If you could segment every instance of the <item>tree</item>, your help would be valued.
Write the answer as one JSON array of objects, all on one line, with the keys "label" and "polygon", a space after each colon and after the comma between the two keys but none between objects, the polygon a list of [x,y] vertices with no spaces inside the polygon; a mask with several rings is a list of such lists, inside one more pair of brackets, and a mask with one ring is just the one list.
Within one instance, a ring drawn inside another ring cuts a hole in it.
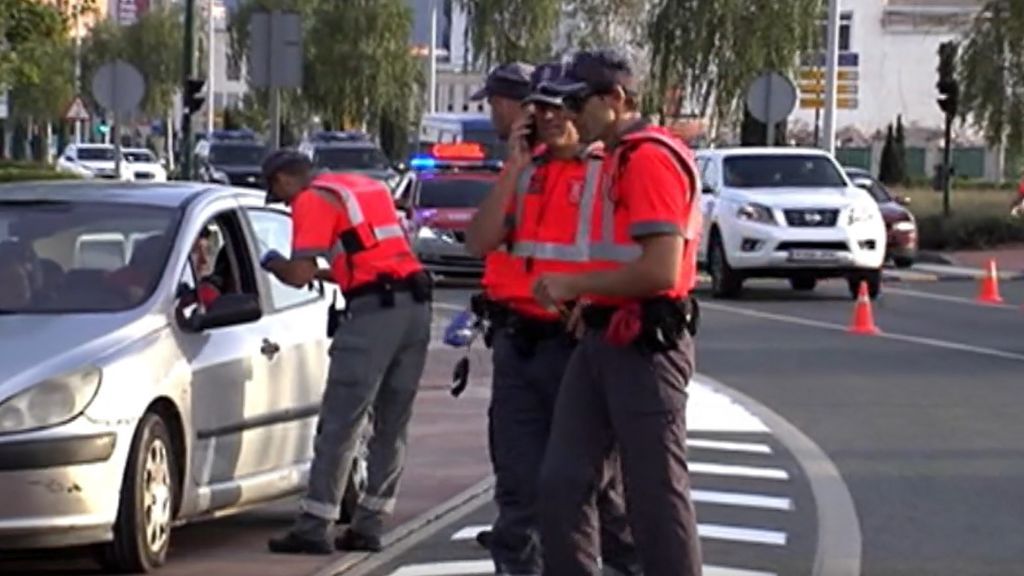
[{"label": "tree", "polygon": [[897,172],[898,169],[897,148],[894,135],[893,124],[888,124],[887,133],[881,155],[878,179],[885,184],[895,184],[899,183]]},{"label": "tree", "polygon": [[561,2],[557,0],[458,0],[468,15],[468,39],[474,61],[488,68],[498,63],[520,61],[536,62],[550,57],[553,51],[554,40],[561,18]]},{"label": "tree", "polygon": [[734,118],[741,109],[741,100],[748,83],[765,68],[789,72],[795,68],[800,53],[814,45],[822,6],[821,0],[730,0],[656,0],[650,12],[648,31],[651,54],[649,93],[657,98],[680,86],[695,112],[701,116],[713,115],[718,121]]},{"label": "tree", "polygon": [[34,84],[49,71],[40,66],[48,63],[39,58],[41,53],[45,52],[54,45],[66,41],[67,31],[67,22],[62,12],[52,5],[31,0],[0,0],[0,85],[13,86],[20,83]]},{"label": "tree", "polygon": [[908,181],[906,165],[906,161],[905,132],[902,120],[902,115],[898,115],[897,120],[894,138],[894,146],[895,152],[894,159],[895,163],[894,168],[894,179],[897,184],[906,184]]},{"label": "tree", "polygon": [[960,109],[961,117],[969,117],[974,125],[982,131],[990,145],[1000,145],[1005,143],[1010,157],[1019,157],[1024,150],[1024,4],[1018,0],[987,0],[977,15],[961,46],[961,55],[958,73],[961,88]]}]

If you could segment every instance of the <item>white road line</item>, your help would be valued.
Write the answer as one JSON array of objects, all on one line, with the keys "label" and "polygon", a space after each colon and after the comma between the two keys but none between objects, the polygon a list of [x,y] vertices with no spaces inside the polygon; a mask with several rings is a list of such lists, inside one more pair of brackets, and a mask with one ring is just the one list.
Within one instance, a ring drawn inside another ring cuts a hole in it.
[{"label": "white road line", "polygon": [[[463,561],[454,561],[406,565],[392,572],[388,576],[470,576],[494,574],[494,563],[489,560],[465,560]],[[774,573],[708,565],[704,565],[703,570],[704,576],[775,576]]]},{"label": "white road line", "polygon": [[776,573],[770,572],[758,571],[734,568],[709,565],[703,565],[703,576],[776,576]]},{"label": "white road line", "polygon": [[[1024,355],[1004,351],[941,340],[900,334],[883,332],[875,337],[970,353],[1018,361],[1024,361]],[[701,306],[713,310],[728,312],[751,317],[835,331],[847,332],[847,327],[839,324],[802,318],[794,316],[764,312],[750,309],[723,305],[706,302],[702,302]]]},{"label": "white road line", "polygon": [[710,440],[706,439],[688,438],[686,442],[688,447],[692,448],[723,451],[751,453],[758,454],[772,454],[772,449],[768,444],[758,443]]},{"label": "white road line", "polygon": [[451,536],[451,541],[471,540],[475,539],[480,532],[491,529],[491,525],[471,525],[462,528]]},{"label": "white road line", "polygon": [[688,432],[729,432],[752,433],[766,433],[770,432],[768,427],[745,408],[730,398],[697,381],[693,381],[689,387],[689,398],[686,415]]},{"label": "white road line", "polygon": [[997,309],[995,310],[1003,309],[1016,310],[1017,307],[1009,303],[993,304],[979,302],[970,298],[931,293],[917,290],[896,288],[886,288],[884,292],[887,294],[892,293],[909,297],[969,305],[982,308]]},{"label": "white road line", "polygon": [[722,540],[734,542],[781,546],[785,546],[787,541],[787,533],[779,531],[713,524],[706,524],[698,523],[698,532],[699,536],[705,539]]},{"label": "white road line", "polygon": [[734,465],[721,464],[704,462],[690,462],[688,467],[690,472],[694,474],[700,474],[720,476],[727,476],[785,481],[789,480],[789,475],[785,470],[777,468]]},{"label": "white road line", "polygon": [[793,503],[789,498],[734,492],[717,491],[711,490],[693,489],[690,494],[695,503],[701,504],[720,505],[783,511],[789,511],[793,509]]}]

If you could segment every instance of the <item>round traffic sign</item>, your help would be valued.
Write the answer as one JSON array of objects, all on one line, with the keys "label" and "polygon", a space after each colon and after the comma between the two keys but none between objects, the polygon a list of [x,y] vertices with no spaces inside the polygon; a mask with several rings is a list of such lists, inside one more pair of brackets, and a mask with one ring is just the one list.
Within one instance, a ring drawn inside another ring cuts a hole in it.
[{"label": "round traffic sign", "polygon": [[145,92],[145,82],[141,73],[132,65],[121,60],[106,63],[94,73],[91,84],[93,96],[97,102],[107,110],[119,115],[127,115],[132,113],[141,102]]},{"label": "round traffic sign", "polygon": [[775,124],[787,118],[794,110],[797,100],[797,89],[793,82],[787,77],[775,71],[761,73],[750,85],[746,95],[746,105],[751,115],[759,121],[768,124]]}]

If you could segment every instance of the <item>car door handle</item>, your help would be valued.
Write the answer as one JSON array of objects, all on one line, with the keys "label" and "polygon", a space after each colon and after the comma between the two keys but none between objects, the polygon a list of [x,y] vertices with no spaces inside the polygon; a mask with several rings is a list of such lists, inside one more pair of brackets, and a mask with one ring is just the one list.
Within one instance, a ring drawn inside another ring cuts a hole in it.
[{"label": "car door handle", "polygon": [[260,350],[261,354],[269,358],[271,358],[280,352],[280,345],[264,337]]}]

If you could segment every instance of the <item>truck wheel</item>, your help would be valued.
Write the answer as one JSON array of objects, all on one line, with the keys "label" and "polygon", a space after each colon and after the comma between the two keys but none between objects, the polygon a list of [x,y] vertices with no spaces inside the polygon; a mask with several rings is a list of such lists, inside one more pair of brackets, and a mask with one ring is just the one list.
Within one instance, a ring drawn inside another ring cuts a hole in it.
[{"label": "truck wheel", "polygon": [[909,257],[894,257],[893,262],[896,267],[900,269],[906,269],[911,267],[914,262],[913,258]]},{"label": "truck wheel", "polygon": [[867,282],[869,297],[873,300],[880,296],[882,274],[881,270],[874,270],[851,275],[848,279],[848,286],[852,298],[856,299],[858,296],[861,281]]},{"label": "truck wheel", "polygon": [[817,279],[810,277],[794,277],[789,279],[790,284],[793,289],[797,291],[803,291],[807,292],[812,291],[816,288]]},{"label": "truck wheel", "polygon": [[743,278],[731,268],[728,263],[723,244],[716,230],[710,240],[708,266],[712,282],[712,295],[717,298],[735,298],[739,296],[742,290]]}]

